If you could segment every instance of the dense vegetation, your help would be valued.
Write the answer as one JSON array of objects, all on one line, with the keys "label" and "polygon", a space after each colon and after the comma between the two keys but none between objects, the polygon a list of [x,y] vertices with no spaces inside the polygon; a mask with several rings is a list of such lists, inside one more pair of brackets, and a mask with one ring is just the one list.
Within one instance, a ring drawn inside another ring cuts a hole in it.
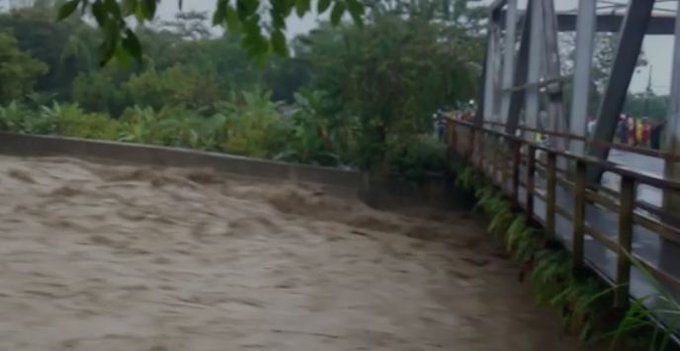
[{"label": "dense vegetation", "polygon": [[216,35],[205,13],[183,12],[171,21],[157,21],[137,28],[136,33],[143,46],[141,62],[129,61],[124,66],[119,60],[100,67],[99,31],[77,16],[58,21],[55,6],[49,1],[39,1],[31,6],[16,8],[0,15],[0,129],[25,133],[50,134],[178,146],[331,166],[348,166],[398,174],[412,178],[422,176],[424,171],[442,169],[442,145],[428,137],[432,131],[432,114],[437,108],[474,98],[482,49],[478,11],[467,8],[467,1],[439,2],[432,0],[415,6],[386,2],[371,7],[361,27],[351,24],[322,24],[315,30],[290,41],[290,56],[270,55],[263,59],[253,59],[242,45],[243,34],[239,31]]}]

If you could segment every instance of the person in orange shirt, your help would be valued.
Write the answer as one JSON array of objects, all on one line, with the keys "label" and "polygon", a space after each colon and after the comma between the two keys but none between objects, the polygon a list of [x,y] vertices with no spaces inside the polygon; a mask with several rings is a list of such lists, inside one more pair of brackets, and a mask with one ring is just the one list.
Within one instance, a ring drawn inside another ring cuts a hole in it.
[{"label": "person in orange shirt", "polygon": [[641,120],[637,119],[635,122],[635,141],[636,141],[635,145],[641,145],[643,141],[643,124]]}]

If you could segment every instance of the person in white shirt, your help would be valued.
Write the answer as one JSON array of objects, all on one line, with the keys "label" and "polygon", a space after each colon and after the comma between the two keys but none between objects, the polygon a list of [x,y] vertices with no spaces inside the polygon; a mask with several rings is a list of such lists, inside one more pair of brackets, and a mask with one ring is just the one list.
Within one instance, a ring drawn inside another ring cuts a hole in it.
[{"label": "person in white shirt", "polygon": [[596,124],[596,122],[595,118],[591,117],[588,122],[587,127],[587,135],[588,137],[592,137],[594,133]]}]

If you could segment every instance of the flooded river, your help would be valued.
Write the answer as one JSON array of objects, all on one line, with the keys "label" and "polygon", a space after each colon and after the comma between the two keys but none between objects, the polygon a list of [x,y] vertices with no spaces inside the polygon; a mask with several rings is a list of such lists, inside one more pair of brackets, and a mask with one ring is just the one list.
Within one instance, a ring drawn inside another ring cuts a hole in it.
[{"label": "flooded river", "polygon": [[64,158],[23,159],[0,156],[0,223],[0,315],[0,350],[124,350],[128,351],[321,350],[452,350],[488,351],[577,350],[575,341],[562,335],[558,316],[533,303],[528,287],[517,282],[517,270],[494,245],[477,222],[464,213],[438,213],[416,208],[400,214],[380,212],[366,207],[352,196],[332,197],[320,188],[227,179],[209,172],[102,165]]}]

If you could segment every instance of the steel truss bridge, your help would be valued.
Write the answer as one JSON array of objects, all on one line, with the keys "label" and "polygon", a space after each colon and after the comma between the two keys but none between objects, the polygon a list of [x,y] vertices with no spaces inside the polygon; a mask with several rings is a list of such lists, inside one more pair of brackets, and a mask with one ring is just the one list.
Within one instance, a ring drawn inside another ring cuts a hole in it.
[{"label": "steel truss bridge", "polygon": [[[632,261],[637,261],[676,296],[680,296],[680,23],[677,19],[680,9],[656,11],[654,7],[672,1],[630,0],[620,8],[608,1],[579,0],[577,10],[569,13],[557,13],[554,0],[528,0],[525,8],[518,8],[518,0],[497,0],[490,7],[485,58],[480,95],[480,106],[473,121],[450,119],[447,138],[451,150],[482,171],[529,215],[573,252],[575,266],[588,265],[616,287],[616,304],[624,306],[633,298],[649,296],[659,290]],[[674,47],[667,53],[673,55],[669,113],[665,129],[665,148],[660,151],[641,149],[615,143],[614,137],[646,35],[665,35],[674,37]],[[586,134],[588,110],[593,86],[593,60],[597,32],[617,33],[618,41],[606,83],[597,108],[595,129],[590,135]],[[563,75],[558,36],[560,32],[575,32],[573,74]],[[549,136],[548,144],[536,142],[536,133]]]}]

